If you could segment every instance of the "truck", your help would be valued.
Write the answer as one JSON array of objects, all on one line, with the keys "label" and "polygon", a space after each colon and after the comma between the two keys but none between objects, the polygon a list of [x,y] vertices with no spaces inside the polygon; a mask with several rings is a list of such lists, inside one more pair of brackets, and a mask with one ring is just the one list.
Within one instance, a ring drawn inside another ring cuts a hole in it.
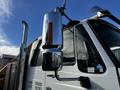
[{"label": "truck", "polygon": [[[120,20],[111,13],[110,11],[102,9],[98,10],[96,15],[92,17],[82,20],[73,20],[68,17],[65,13],[65,5],[64,3],[63,7],[58,7],[44,15],[43,27],[43,31],[42,36],[39,37],[29,45],[28,49],[26,52],[26,58],[23,60],[24,62],[23,66],[19,68],[24,68],[24,71],[22,77],[22,81],[17,84],[20,88],[15,89],[17,90],[120,90],[120,28],[115,25],[114,25],[105,19],[103,18],[107,18],[111,20],[115,23],[119,25],[120,24]],[[63,24],[62,21],[62,16],[66,17],[69,21],[67,24]]]}]

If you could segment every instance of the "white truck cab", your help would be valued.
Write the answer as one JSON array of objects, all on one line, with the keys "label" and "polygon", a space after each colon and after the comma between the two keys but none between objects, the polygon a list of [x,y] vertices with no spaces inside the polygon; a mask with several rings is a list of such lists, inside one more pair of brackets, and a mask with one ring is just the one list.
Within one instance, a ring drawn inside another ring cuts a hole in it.
[{"label": "white truck cab", "polygon": [[[80,21],[75,24],[70,24],[63,28],[61,22],[60,14],[56,11],[55,13],[51,12],[45,15],[42,38],[38,38],[32,45],[27,68],[27,77],[25,81],[25,90],[120,90],[120,32],[119,28],[100,18],[96,18],[88,19]],[[116,19],[111,18],[114,20]]]}]

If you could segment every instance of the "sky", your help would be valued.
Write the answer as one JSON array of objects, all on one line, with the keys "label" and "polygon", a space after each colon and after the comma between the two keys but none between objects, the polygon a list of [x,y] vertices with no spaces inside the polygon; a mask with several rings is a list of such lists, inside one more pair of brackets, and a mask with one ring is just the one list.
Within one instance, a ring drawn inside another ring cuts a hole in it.
[{"label": "sky", "polygon": [[[41,36],[42,30],[43,20],[44,14],[52,10],[56,7],[58,6],[62,6],[64,0],[0,0],[0,55],[3,54],[7,54],[16,55],[19,53],[19,49],[22,37],[22,25],[21,21],[23,20],[27,21],[27,22],[29,26],[28,41],[28,45],[34,40],[38,37]],[[80,20],[87,18],[94,15],[96,13],[90,13],[89,11],[92,7],[97,6],[101,7],[102,8],[110,10],[113,14],[119,18],[120,18],[120,0],[67,0],[66,13],[71,19]],[[63,19],[63,23],[66,23],[65,19]]]}]

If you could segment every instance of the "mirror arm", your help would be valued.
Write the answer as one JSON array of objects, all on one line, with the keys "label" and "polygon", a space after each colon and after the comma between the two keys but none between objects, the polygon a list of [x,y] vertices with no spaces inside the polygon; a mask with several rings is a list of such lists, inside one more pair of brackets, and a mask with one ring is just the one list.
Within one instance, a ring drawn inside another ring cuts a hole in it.
[{"label": "mirror arm", "polygon": [[91,89],[91,85],[90,80],[88,77],[81,76],[77,78],[60,78],[58,74],[58,70],[55,71],[55,76],[58,81],[80,81],[80,85],[85,88],[90,89]]},{"label": "mirror arm", "polygon": [[101,17],[107,17],[111,19],[115,22],[120,25],[120,20],[112,14],[111,13],[110,11],[106,10],[99,13],[102,13],[103,16]]},{"label": "mirror arm", "polygon": [[72,19],[70,19],[64,12],[63,15],[65,17],[70,21],[72,21]]},{"label": "mirror arm", "polygon": [[63,78],[59,77],[58,72],[58,70],[55,70],[55,76],[58,81],[80,81],[80,77],[76,78]]},{"label": "mirror arm", "polygon": [[113,15],[111,15],[107,16],[118,24],[120,25],[120,20],[116,17]]}]

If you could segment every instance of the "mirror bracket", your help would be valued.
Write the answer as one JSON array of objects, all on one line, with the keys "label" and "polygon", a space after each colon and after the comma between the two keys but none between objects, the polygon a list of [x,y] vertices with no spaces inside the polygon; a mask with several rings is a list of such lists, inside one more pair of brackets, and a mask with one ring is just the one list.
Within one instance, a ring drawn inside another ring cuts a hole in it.
[{"label": "mirror bracket", "polygon": [[80,81],[80,85],[85,88],[90,89],[91,87],[90,79],[87,77],[82,76],[74,78],[61,78],[58,74],[58,70],[55,70],[55,78],[59,81]]}]

